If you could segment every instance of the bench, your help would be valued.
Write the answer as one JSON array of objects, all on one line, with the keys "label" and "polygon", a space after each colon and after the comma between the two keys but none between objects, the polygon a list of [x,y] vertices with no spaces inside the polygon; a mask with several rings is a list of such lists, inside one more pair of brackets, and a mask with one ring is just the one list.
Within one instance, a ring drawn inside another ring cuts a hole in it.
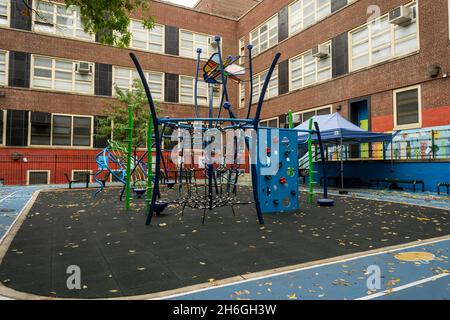
[{"label": "bench", "polygon": [[438,195],[440,195],[440,191],[441,187],[446,187],[447,194],[450,195],[450,182],[442,182],[437,184],[437,191]]},{"label": "bench", "polygon": [[416,192],[416,185],[421,185],[422,187],[422,192],[425,192],[425,185],[423,181],[419,180],[407,180],[395,179],[383,178],[381,179],[371,179],[370,182],[372,183],[376,183],[378,190],[380,182],[381,183],[391,183],[391,185],[402,184],[411,184],[413,187],[413,191]]},{"label": "bench", "polygon": [[66,179],[69,184],[69,189],[72,189],[72,184],[75,183],[79,183],[86,182],[86,188],[89,188],[89,181],[90,175],[87,174],[86,176],[86,180],[84,181],[80,179],[76,179],[72,180],[67,173],[64,173],[64,175]]}]

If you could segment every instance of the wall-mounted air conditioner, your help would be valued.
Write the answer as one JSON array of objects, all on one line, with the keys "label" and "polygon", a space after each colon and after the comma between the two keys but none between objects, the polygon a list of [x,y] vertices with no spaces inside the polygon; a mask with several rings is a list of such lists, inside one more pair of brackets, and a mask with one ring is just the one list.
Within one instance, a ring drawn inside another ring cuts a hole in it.
[{"label": "wall-mounted air conditioner", "polygon": [[330,52],[329,51],[329,46],[325,45],[318,45],[313,48],[312,49],[312,56],[321,59],[325,59],[325,58],[329,57]]},{"label": "wall-mounted air conditioner", "polygon": [[401,26],[406,26],[410,24],[413,20],[415,14],[413,9],[409,7],[403,6],[401,6],[396,8],[389,12],[389,23]]},{"label": "wall-mounted air conditioner", "polygon": [[47,125],[51,124],[51,115],[50,113],[42,112],[31,112],[31,117],[30,122],[33,124],[43,125]]},{"label": "wall-mounted air conditioner", "polygon": [[91,75],[93,72],[93,67],[91,63],[84,62],[80,62],[76,64],[76,66],[75,70],[80,74],[87,75]]}]

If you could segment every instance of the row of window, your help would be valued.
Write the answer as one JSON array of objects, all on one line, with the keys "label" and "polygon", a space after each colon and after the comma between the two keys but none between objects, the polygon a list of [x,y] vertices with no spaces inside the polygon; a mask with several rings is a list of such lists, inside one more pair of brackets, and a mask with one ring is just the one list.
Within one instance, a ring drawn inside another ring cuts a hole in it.
[{"label": "row of window", "polygon": [[[28,113],[28,146],[35,146],[76,147],[93,147],[94,131],[94,116],[86,116],[55,114],[44,114]],[[421,127],[422,119],[421,86],[414,86],[393,91],[393,101],[394,129],[399,130]],[[314,116],[332,114],[332,106],[324,107],[297,112],[293,114],[294,125],[296,126],[308,120]],[[5,145],[6,137],[6,124],[7,120],[6,111],[0,109],[0,145]],[[279,117],[261,120],[260,125],[266,127],[280,127]]]},{"label": "row of window", "polygon": [[[406,26],[399,26],[389,23],[389,17],[385,15],[374,21],[368,23],[361,27],[349,32],[350,64],[350,71],[353,71],[376,64],[389,59],[417,51],[419,47],[418,28],[416,19]],[[328,80],[332,78],[332,56],[331,41],[321,45],[321,49],[328,55],[324,58],[315,58],[311,50],[289,59],[289,90],[291,91]],[[258,99],[261,88],[267,74],[267,70],[254,77],[253,94],[253,103]],[[278,77],[276,69],[265,98],[272,98],[278,95]],[[271,29],[266,27],[257,29],[258,35],[264,34],[264,44],[269,40],[267,31]],[[245,107],[245,88],[241,85],[240,92],[240,107]],[[241,50],[244,50],[242,38],[240,42]],[[256,43],[261,43],[261,38],[260,36]],[[410,7],[415,11],[416,5]]]},{"label": "row of window", "polygon": [[[81,17],[79,8],[75,6],[66,7],[64,4],[39,0],[33,2],[33,6],[32,23],[33,31],[43,33],[79,39],[89,41],[95,41],[95,36],[85,33],[83,23]],[[149,30],[144,27],[142,21],[132,19],[128,30],[132,33],[130,47],[151,52],[164,54],[165,49],[165,25],[155,24],[153,29]],[[179,35],[180,39],[179,44],[179,48],[180,56],[190,58],[197,58],[197,47],[202,49],[202,58],[207,59],[212,53],[216,52],[216,48],[211,42],[212,36],[204,34],[192,32],[187,30],[180,30]],[[0,26],[9,26],[10,0],[0,0]]]},{"label": "row of window", "polygon": [[[80,63],[73,61],[32,55],[31,62],[32,67],[31,76],[31,87],[34,88],[86,94],[94,94],[94,75],[93,64],[88,64],[89,68],[86,73],[79,72]],[[113,86],[125,90],[132,90],[134,79],[139,79],[137,72],[133,69],[117,67],[113,67]],[[179,78],[179,103],[194,104],[195,77],[180,75]],[[146,71],[145,74],[154,99],[157,101],[164,101],[164,73],[160,72]],[[0,85],[7,85],[8,55],[7,51],[0,51]],[[198,81],[198,101],[199,105],[209,105],[209,96],[207,84],[202,81]],[[215,87],[213,91],[214,101],[214,106],[220,105],[221,90]]]},{"label": "row of window", "polygon": [[[289,36],[292,36],[314,24],[328,16],[332,13],[332,0],[296,0],[289,5],[288,10],[288,16]],[[253,52],[255,56],[264,51],[278,44],[278,33],[279,21],[278,14],[277,14],[252,31],[250,33],[249,38],[254,47]],[[245,54],[245,50],[244,39],[241,39],[239,45],[241,57]],[[349,3],[356,1],[354,0],[350,0]]]},{"label": "row of window", "polygon": [[[421,90],[421,86],[409,87],[393,91],[393,103],[394,125],[394,129],[397,130],[409,129],[421,127],[422,123],[422,113]],[[315,116],[332,114],[332,106],[327,106],[314,109],[293,113],[293,118],[294,126],[297,126]],[[280,128],[280,117],[273,117],[275,118],[264,119],[259,123],[263,127]]]}]

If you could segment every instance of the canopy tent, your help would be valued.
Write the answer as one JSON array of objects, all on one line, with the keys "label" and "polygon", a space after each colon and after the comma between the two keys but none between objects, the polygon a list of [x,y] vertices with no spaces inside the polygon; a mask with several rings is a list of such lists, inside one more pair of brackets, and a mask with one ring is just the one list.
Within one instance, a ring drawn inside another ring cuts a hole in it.
[{"label": "canopy tent", "polygon": [[[344,184],[343,146],[346,145],[375,142],[392,141],[392,134],[375,133],[364,130],[344,118],[338,113],[333,114],[313,117],[313,121],[318,123],[323,143],[326,146],[340,146],[341,174],[341,187],[343,190]],[[298,134],[299,149],[304,149],[308,139],[308,133],[303,130],[308,130],[309,126],[309,121],[306,121],[294,129],[301,130]],[[317,142],[318,138],[317,135],[313,135],[312,138],[313,142]]]},{"label": "canopy tent", "polygon": [[[344,118],[338,113],[333,114],[313,117],[313,121],[318,123],[320,129],[322,140],[325,145],[356,144],[373,142],[392,141],[392,135],[390,134],[375,133],[361,129],[361,128]],[[308,133],[304,132],[299,132],[299,144],[305,144],[308,138]],[[309,121],[306,121],[294,129],[301,130],[308,130],[309,126]],[[317,140],[317,136],[314,134],[312,138],[315,143]]]}]

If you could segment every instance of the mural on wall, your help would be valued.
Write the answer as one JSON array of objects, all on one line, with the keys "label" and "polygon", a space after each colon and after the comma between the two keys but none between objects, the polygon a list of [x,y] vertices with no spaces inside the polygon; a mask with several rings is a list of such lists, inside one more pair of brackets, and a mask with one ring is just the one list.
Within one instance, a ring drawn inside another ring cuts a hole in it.
[{"label": "mural on wall", "polygon": [[391,148],[391,143],[387,144],[387,149],[388,151],[386,155],[387,159],[391,159],[391,155],[393,160],[420,160],[443,159],[450,159],[450,126],[444,126],[442,127],[427,128],[421,129],[407,130],[403,130],[395,133],[392,144],[392,152],[390,152]]}]

